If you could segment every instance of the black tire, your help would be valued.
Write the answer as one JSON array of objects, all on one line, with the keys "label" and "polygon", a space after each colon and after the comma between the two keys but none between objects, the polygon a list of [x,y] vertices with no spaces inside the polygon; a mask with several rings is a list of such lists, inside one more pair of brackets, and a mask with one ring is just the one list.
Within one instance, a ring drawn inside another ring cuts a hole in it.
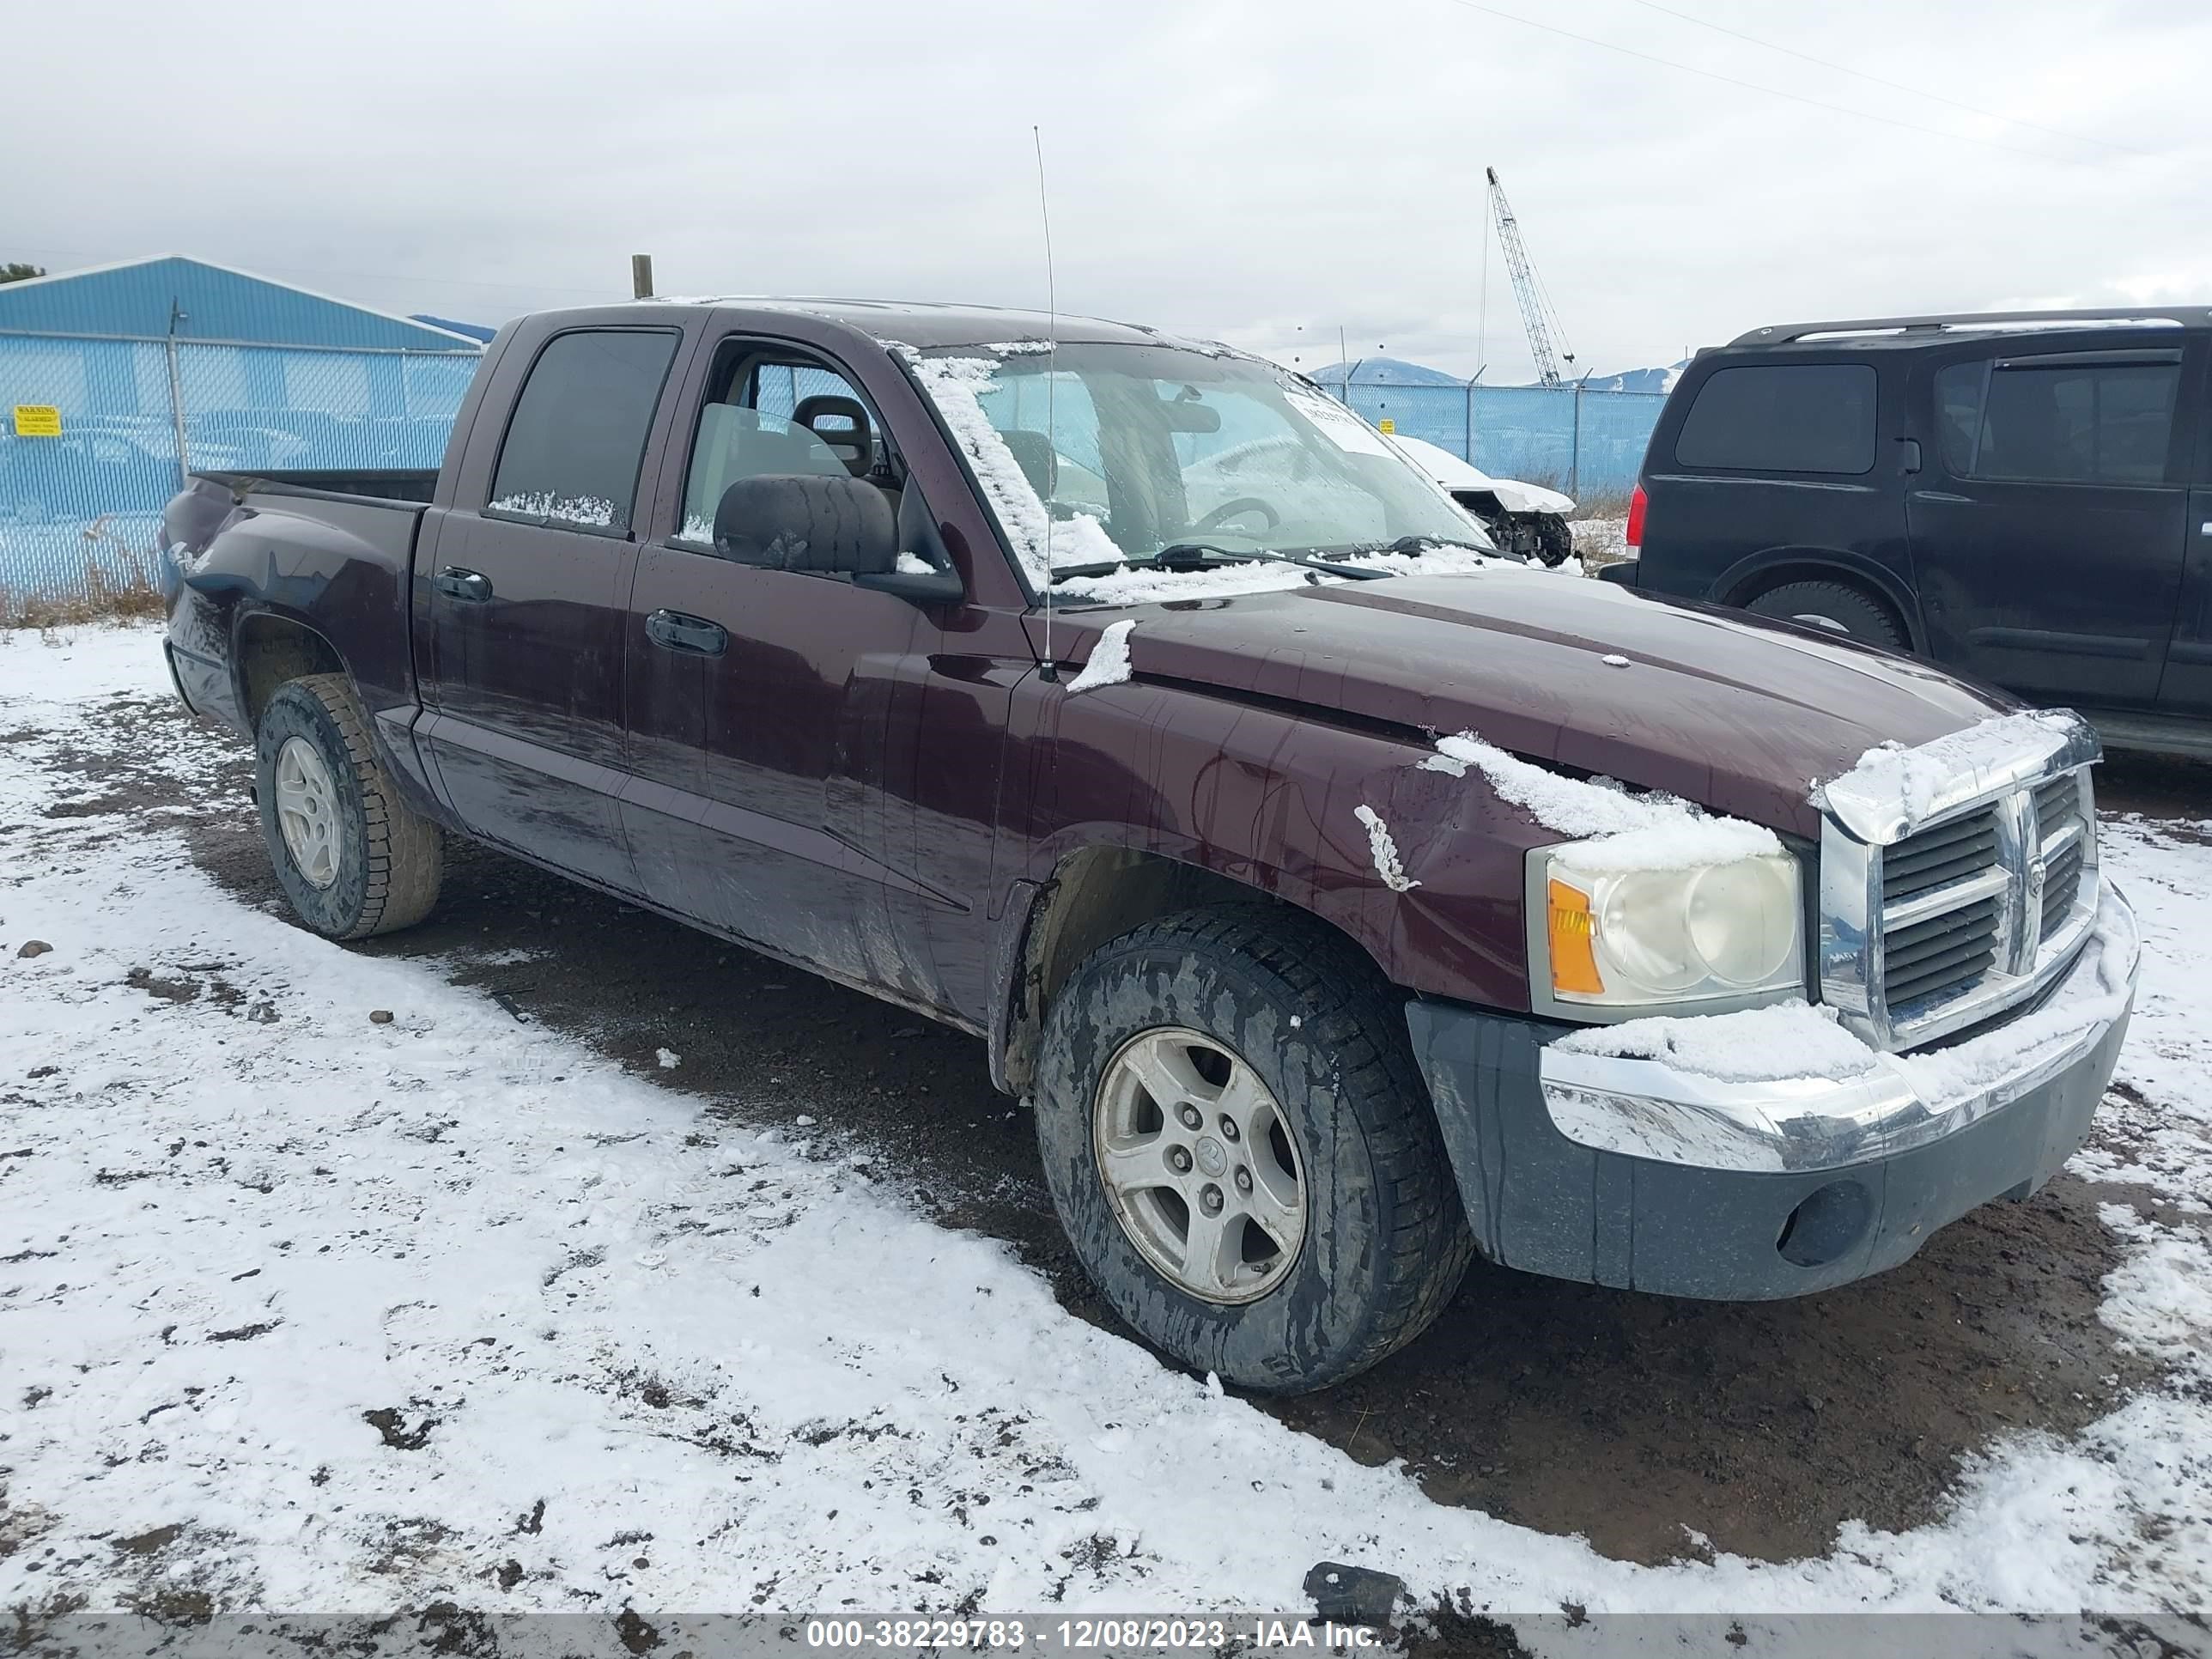
[{"label": "black tire", "polygon": [[1546,567],[1557,568],[1575,552],[1572,533],[1566,519],[1558,514],[1540,513],[1531,515],[1536,556]]},{"label": "black tire", "polygon": [[[1197,909],[1147,924],[1103,946],[1073,974],[1051,1006],[1040,1052],[1035,1104],[1042,1158],[1057,1212],[1086,1271],[1109,1304],[1140,1334],[1181,1364],[1255,1391],[1292,1394],[1329,1386],[1372,1365],[1420,1334],[1452,1297],[1474,1249],[1404,1027],[1401,1005],[1367,961],[1320,926],[1261,905],[1225,905]],[[1227,1306],[1194,1296],[1151,1264],[1126,1232],[1097,1167],[1092,1114],[1107,1064],[1133,1036],[1164,1025],[1182,1025],[1219,1039],[1259,1076],[1299,1137],[1306,1206],[1304,1242],[1288,1273],[1258,1299]]]},{"label": "black tire", "polygon": [[1839,632],[1859,642],[1899,653],[1908,649],[1904,632],[1886,606],[1856,587],[1835,581],[1809,580],[1785,584],[1759,596],[1744,607],[1757,615],[1799,623],[1832,632]]},{"label": "black tire", "polygon": [[[276,874],[295,914],[310,928],[331,939],[351,939],[395,931],[421,921],[434,905],[442,875],[442,838],[439,828],[407,808],[374,749],[360,703],[345,675],[325,674],[289,681],[270,697],[257,726],[257,794],[263,833]],[[298,866],[278,820],[276,780],[278,760],[288,740],[301,738],[320,756],[336,793],[336,868],[330,881],[319,886]]]}]

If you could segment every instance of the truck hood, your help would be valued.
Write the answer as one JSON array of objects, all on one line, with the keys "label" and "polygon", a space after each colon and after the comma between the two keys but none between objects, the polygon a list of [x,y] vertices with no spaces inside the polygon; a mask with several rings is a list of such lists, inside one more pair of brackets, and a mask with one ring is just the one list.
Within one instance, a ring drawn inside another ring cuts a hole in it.
[{"label": "truck hood", "polygon": [[1781,830],[1815,836],[1819,821],[1808,794],[1887,739],[1913,746],[1977,722],[2013,704],[1912,661],[1711,606],[1661,599],[1622,587],[1504,564],[1463,574],[1346,582],[1224,598],[1193,598],[1116,612],[1136,618],[1129,645],[1135,675],[1212,688],[1223,694],[1441,734],[1468,731],[1526,758],[1618,778]]}]

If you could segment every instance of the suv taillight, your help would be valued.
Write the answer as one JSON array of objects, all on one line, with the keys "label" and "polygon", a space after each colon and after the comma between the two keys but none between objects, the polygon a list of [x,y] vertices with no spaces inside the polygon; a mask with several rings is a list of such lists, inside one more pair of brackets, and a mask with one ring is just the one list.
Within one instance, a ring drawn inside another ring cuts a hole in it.
[{"label": "suv taillight", "polygon": [[1644,537],[1647,498],[1644,487],[1639,482],[1632,489],[1624,537],[1625,543],[1632,554],[1638,551]]}]

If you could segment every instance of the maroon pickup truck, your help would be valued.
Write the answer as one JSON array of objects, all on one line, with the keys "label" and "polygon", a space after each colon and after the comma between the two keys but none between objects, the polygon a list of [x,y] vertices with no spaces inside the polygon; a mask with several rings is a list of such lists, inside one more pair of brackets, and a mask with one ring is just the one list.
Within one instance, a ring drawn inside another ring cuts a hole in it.
[{"label": "maroon pickup truck", "polygon": [[489,347],[437,473],[200,475],[167,514],[174,586],[166,649],[184,701],[258,744],[258,809],[276,872],[302,921],[336,939],[405,927],[434,904],[444,835],[463,835],[981,1036],[998,1086],[1033,1103],[1048,1187],[1085,1267],[1128,1322],[1178,1362],[1260,1390],[1324,1386],[1388,1355],[1438,1314],[1473,1255],[1534,1272],[1674,1295],[1750,1299],[1815,1291],[1893,1266],[1969,1208],[2036,1190],[2083,1140],[2124,1035],[2136,966],[2132,915],[2098,869],[2088,729],[1844,640],[1544,571],[1500,555],[1447,496],[1310,383],[1257,358],[1129,326],[993,311],[853,303],[649,302],[523,319]]}]

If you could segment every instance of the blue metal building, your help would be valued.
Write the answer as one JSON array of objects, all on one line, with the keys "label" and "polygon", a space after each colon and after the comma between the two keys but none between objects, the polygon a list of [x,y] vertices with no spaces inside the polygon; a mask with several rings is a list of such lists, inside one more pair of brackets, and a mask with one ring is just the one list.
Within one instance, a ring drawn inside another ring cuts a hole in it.
[{"label": "blue metal building", "polygon": [[467,334],[194,258],[164,256],[0,285],[0,589],[63,591],[82,587],[96,568],[126,574],[155,556],[160,508],[190,471],[436,466],[482,346]]},{"label": "blue metal building", "polygon": [[478,343],[464,335],[224,266],[177,255],[164,255],[0,285],[0,333],[26,332],[96,337],[161,338],[173,333],[182,340],[293,347],[434,351],[471,349]]}]

